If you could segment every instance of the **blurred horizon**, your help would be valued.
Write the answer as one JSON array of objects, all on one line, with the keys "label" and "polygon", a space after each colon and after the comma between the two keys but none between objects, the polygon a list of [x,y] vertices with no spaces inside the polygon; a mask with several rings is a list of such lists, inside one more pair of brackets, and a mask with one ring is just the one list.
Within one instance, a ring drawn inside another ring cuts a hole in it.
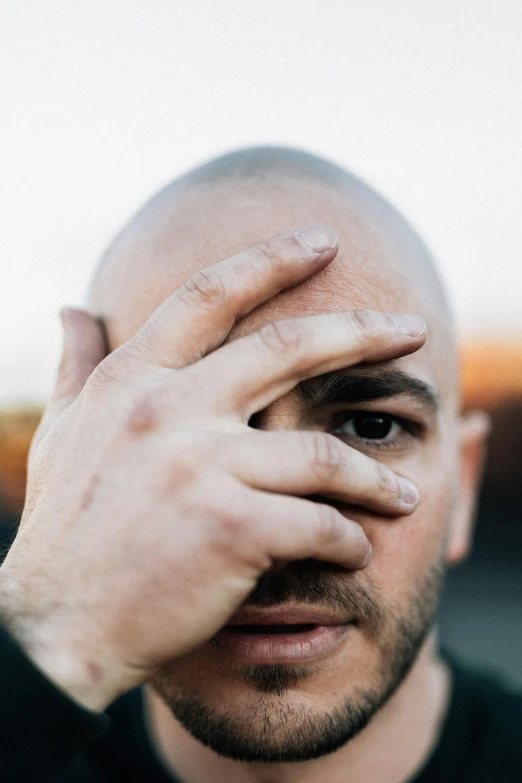
[{"label": "blurred horizon", "polygon": [[[519,465],[513,460],[516,439],[522,436],[522,340],[502,342],[489,339],[485,341],[470,341],[462,346],[461,377],[462,410],[482,409],[493,416],[493,425],[500,429],[502,444],[497,448],[495,434],[492,439],[494,444],[492,464],[489,471],[493,478],[493,486],[488,489],[494,494],[505,479],[512,484],[511,495],[517,494],[519,485]],[[17,509],[22,507],[25,484],[26,459],[30,441],[46,400],[39,400],[29,404],[19,401],[12,404],[0,404],[0,512],[15,514]]]}]

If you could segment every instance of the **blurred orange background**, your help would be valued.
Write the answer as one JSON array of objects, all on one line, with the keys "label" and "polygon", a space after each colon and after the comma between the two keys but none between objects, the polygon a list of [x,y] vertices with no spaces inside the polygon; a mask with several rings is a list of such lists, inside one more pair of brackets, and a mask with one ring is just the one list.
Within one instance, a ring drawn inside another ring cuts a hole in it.
[{"label": "blurred orange background", "polygon": [[[495,424],[492,436],[492,450],[496,457],[489,469],[485,480],[491,485],[491,472],[504,478],[510,471],[510,465],[506,464],[511,450],[506,446],[511,442],[522,443],[522,342],[492,340],[469,342],[462,349],[462,364],[463,405],[465,409],[480,408],[491,413]],[[18,517],[23,505],[27,454],[31,438],[42,412],[39,408],[0,410],[0,512],[7,516]],[[512,466],[513,480],[518,485],[519,468],[516,463]],[[502,448],[496,449],[496,440],[502,441]]]}]

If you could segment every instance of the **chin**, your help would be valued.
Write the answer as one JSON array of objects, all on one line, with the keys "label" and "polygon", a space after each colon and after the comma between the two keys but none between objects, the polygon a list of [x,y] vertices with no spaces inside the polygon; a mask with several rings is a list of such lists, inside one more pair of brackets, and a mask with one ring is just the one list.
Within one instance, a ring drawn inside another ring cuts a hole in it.
[{"label": "chin", "polygon": [[304,672],[288,665],[275,665],[237,674],[241,681],[239,687],[229,692],[229,699],[220,701],[193,693],[191,687],[173,695],[158,684],[153,686],[169,707],[175,717],[192,736],[218,754],[243,762],[272,763],[305,761],[331,753],[344,745],[364,728],[386,699],[388,694],[369,688],[353,688],[351,694],[342,697],[311,692],[311,682],[316,678],[312,672]]},{"label": "chin", "polygon": [[218,754],[243,762],[274,763],[306,761],[331,753],[345,745],[363,729],[396,689],[414,661],[423,636],[409,652],[408,659],[401,658],[400,665],[388,655],[386,665],[379,650],[363,639],[346,644],[344,649],[330,659],[304,664],[280,664],[258,665],[240,663],[212,666],[201,651],[165,667],[149,684],[168,706],[174,716],[192,736]]}]

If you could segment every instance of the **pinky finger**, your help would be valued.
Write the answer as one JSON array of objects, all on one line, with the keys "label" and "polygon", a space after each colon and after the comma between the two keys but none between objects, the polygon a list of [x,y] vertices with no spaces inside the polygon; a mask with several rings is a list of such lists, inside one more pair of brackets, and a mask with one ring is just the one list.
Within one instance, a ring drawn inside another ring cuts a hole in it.
[{"label": "pinky finger", "polygon": [[298,560],[310,558],[331,562],[352,570],[364,568],[370,562],[372,550],[370,543],[362,527],[356,522],[345,517],[336,509],[330,505],[300,498],[259,491],[255,491],[245,488],[243,500],[250,507],[246,513],[256,532],[255,540],[260,543],[264,554],[271,560]]}]

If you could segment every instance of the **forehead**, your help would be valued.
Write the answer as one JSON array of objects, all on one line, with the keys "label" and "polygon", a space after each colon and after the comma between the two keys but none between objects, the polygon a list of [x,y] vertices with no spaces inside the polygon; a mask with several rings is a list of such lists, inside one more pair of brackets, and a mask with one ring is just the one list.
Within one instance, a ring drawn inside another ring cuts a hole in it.
[{"label": "forehead", "polygon": [[170,206],[153,208],[139,224],[124,237],[101,280],[101,297],[97,297],[96,306],[106,321],[111,349],[130,338],[160,304],[198,270],[228,257],[274,234],[313,224],[329,224],[339,233],[339,252],[337,258],[324,270],[295,288],[284,292],[242,319],[231,332],[230,339],[242,336],[273,320],[362,307],[366,307],[393,312],[417,312],[427,320],[430,338],[426,346],[416,354],[397,361],[406,369],[414,367],[427,380],[444,385],[447,369],[441,371],[442,341],[448,338],[448,328],[430,286],[431,273],[422,245],[399,217],[385,204],[364,190],[344,193],[319,183],[283,179],[275,183],[244,183],[194,189]]}]

